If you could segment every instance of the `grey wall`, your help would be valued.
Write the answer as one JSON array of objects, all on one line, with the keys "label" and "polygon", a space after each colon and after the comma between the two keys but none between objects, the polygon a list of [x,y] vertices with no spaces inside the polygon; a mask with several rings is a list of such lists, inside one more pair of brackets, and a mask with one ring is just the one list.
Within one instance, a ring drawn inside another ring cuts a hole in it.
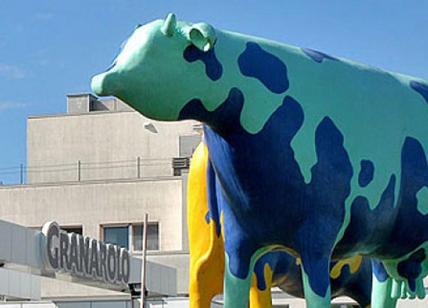
[{"label": "grey wall", "polygon": [[160,250],[181,250],[183,245],[183,222],[182,218],[184,205],[182,201],[183,187],[182,177],[166,177],[139,180],[95,181],[91,182],[13,186],[0,186],[0,198],[2,202],[0,208],[0,217],[5,220],[32,227],[41,227],[46,221],[55,220],[61,225],[83,225],[83,234],[95,238],[100,238],[100,225],[116,223],[141,223],[144,219],[144,213],[149,213],[149,221],[159,222],[160,236]]},{"label": "grey wall", "polygon": [[[154,176],[166,176],[173,175],[171,159],[180,155],[180,136],[190,136],[193,143],[201,137],[192,128],[196,122],[190,121],[171,123],[152,121],[135,112],[118,112],[103,111],[81,114],[69,114],[50,116],[29,117],[27,131],[28,138],[27,143],[28,152],[27,157],[27,183],[39,183],[78,180],[78,161],[80,161],[80,180],[131,178],[136,178],[138,174],[137,165],[137,157],[141,157],[139,173],[141,177]],[[188,141],[183,144],[188,147]],[[157,132],[153,134],[153,127]],[[189,152],[187,147],[184,152]]]}]

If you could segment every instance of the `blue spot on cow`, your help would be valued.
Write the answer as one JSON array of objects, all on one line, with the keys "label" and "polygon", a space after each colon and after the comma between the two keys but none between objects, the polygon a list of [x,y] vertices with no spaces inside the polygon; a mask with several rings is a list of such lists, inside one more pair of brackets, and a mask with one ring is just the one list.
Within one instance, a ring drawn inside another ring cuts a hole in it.
[{"label": "blue spot on cow", "polygon": [[204,63],[207,76],[212,80],[215,81],[221,78],[223,70],[222,66],[215,54],[215,50],[213,49],[205,52],[200,50],[196,47],[190,44],[184,51],[183,56],[187,62],[194,62],[199,60]]},{"label": "blue spot on cow", "polygon": [[331,56],[322,52],[307,48],[302,48],[302,51],[309,57],[314,61],[318,63],[321,63],[326,59],[332,60],[336,60],[337,62],[337,58]]},{"label": "blue spot on cow", "polygon": [[[275,251],[264,255],[257,261],[255,267],[254,272],[257,278],[257,286],[259,290],[264,290],[267,288],[267,284],[265,280],[264,272],[264,268],[267,263],[273,272],[272,280],[275,281],[279,276],[283,276],[289,273],[292,268],[290,267],[296,266],[294,257],[284,252],[279,251]],[[300,279],[296,280],[300,282]]]},{"label": "blue spot on cow", "polygon": [[[407,137],[402,147],[401,168],[401,184],[400,191],[398,196],[400,212],[397,217],[395,227],[391,233],[391,239],[394,239],[388,244],[393,245],[392,251],[396,252],[398,256],[414,250],[421,245],[424,241],[428,240],[428,215],[421,214],[417,207],[418,203],[417,194],[420,190],[428,185],[428,168],[426,156],[423,148],[420,142],[416,139],[411,137]],[[410,239],[408,233],[410,229],[413,235]]]},{"label": "blue spot on cow", "polygon": [[[244,95],[238,88],[232,88],[229,92],[229,94],[225,101],[215,110],[211,112],[208,112],[199,99],[194,99],[188,102],[181,111],[178,118],[180,120],[197,118],[200,121],[208,124],[217,132],[221,134],[225,134],[235,129],[239,126],[240,127],[239,117],[244,103]],[[227,120],[232,117],[238,120]]]},{"label": "blue spot on cow", "polygon": [[358,182],[361,187],[365,187],[373,180],[374,174],[374,163],[368,160],[363,160],[360,162],[361,166],[360,171],[358,179]]},{"label": "blue spot on cow", "polygon": [[421,95],[425,100],[428,104],[428,85],[420,82],[415,81],[411,81],[410,84],[411,88],[413,89]]},{"label": "blue spot on cow", "polygon": [[354,251],[364,248],[371,252],[376,246],[384,240],[385,232],[381,230],[386,230],[390,229],[390,225],[396,214],[394,210],[394,192],[396,183],[396,179],[395,175],[392,175],[387,186],[382,194],[379,202],[375,209],[371,211],[368,199],[362,196],[357,196],[353,201],[351,207],[351,220],[343,238],[338,244],[336,248],[336,253],[340,254],[347,250]]},{"label": "blue spot on cow", "polygon": [[239,56],[238,61],[241,73],[246,76],[256,78],[266,87],[271,91],[279,94],[285,92],[289,86],[289,82],[287,74],[287,67],[278,57],[264,50],[257,44],[252,42],[248,42],[245,51]]},{"label": "blue spot on cow", "polygon": [[217,200],[216,189],[217,191],[216,184],[217,186],[216,181],[214,170],[211,162],[209,160],[207,168],[207,176],[208,198],[208,203],[209,211],[211,219],[215,222],[216,234],[219,238],[221,234],[221,225],[220,216],[221,210],[218,204]]}]

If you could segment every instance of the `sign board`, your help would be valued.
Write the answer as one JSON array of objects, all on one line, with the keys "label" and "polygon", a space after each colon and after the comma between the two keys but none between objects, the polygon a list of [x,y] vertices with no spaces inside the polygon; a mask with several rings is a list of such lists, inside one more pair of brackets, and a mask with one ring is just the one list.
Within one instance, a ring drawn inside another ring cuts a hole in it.
[{"label": "sign board", "polygon": [[46,268],[54,272],[65,272],[77,277],[91,280],[95,280],[116,285],[128,286],[130,278],[130,264],[131,262],[130,253],[125,249],[116,245],[109,244],[74,233],[68,233],[60,228],[56,222],[48,222],[43,227],[42,232],[46,237],[46,241],[43,241],[44,263]]}]

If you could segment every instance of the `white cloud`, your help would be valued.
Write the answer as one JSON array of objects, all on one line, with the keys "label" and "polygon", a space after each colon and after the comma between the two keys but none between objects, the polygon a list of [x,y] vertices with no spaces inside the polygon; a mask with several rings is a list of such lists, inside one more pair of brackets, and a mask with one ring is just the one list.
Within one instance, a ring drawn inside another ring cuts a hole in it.
[{"label": "white cloud", "polygon": [[0,101],[0,111],[2,111],[12,109],[16,109],[23,108],[27,106],[27,104],[21,102],[9,101]]},{"label": "white cloud", "polygon": [[22,69],[16,66],[0,63],[0,77],[3,77],[9,79],[22,79],[26,77],[26,72]]}]

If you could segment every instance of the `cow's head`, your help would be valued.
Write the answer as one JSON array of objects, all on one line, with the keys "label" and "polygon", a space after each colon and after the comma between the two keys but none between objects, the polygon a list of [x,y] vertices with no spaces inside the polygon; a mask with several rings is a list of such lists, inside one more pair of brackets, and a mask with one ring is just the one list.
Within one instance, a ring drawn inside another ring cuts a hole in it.
[{"label": "cow's head", "polygon": [[138,111],[151,118],[162,120],[177,120],[180,110],[189,100],[200,96],[206,89],[206,85],[200,80],[207,80],[207,76],[202,65],[193,65],[184,59],[184,52],[190,45],[203,54],[212,50],[216,42],[216,35],[214,29],[209,25],[204,23],[192,24],[176,21],[175,15],[169,14],[165,20],[157,20],[142,26],[138,26],[124,45],[120,53],[114,61],[110,69],[105,72],[93,77],[91,87],[96,94],[102,96],[116,96]]}]

